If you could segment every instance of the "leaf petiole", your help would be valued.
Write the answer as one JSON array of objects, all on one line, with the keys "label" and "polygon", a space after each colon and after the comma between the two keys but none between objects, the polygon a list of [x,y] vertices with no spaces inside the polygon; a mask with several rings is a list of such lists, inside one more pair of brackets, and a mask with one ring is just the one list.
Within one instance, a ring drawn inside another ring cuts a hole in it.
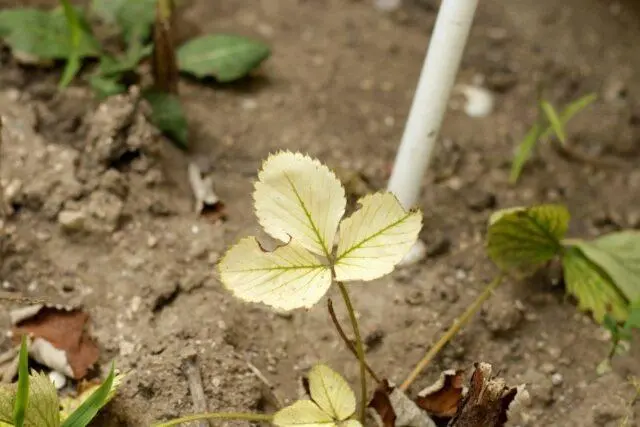
[{"label": "leaf petiole", "polygon": [[360,417],[361,424],[364,425],[366,413],[367,385],[366,382],[366,363],[364,353],[364,349],[358,323],[352,303],[345,285],[341,282],[335,281],[339,288],[350,318],[355,338],[356,353],[359,361],[360,369],[361,394]]},{"label": "leaf petiole", "polygon": [[416,366],[404,382],[400,385],[400,390],[405,391],[412,384],[431,361],[461,329],[481,307],[484,302],[492,295],[494,290],[500,285],[504,277],[504,273],[499,273],[465,311],[460,318],[456,319],[451,327],[425,355]]}]

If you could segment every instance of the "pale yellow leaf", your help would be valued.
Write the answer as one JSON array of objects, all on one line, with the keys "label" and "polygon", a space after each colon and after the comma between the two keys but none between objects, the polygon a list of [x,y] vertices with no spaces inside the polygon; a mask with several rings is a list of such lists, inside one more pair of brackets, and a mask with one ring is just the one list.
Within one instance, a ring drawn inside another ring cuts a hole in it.
[{"label": "pale yellow leaf", "polygon": [[[29,395],[25,412],[24,427],[56,427],[60,426],[59,406],[58,396],[55,387],[49,378],[44,373],[32,373],[29,377]],[[0,387],[0,427],[5,423],[12,426],[13,417],[12,415],[16,394],[16,384],[11,384]]]},{"label": "pale yellow leaf", "polygon": [[250,302],[260,302],[281,310],[290,310],[303,307],[311,307],[326,293],[331,283],[331,272],[329,267],[321,262],[316,256],[292,242],[276,249],[272,252],[264,251],[253,236],[243,239],[228,250],[218,266],[222,282],[234,295],[243,300]]},{"label": "pale yellow leaf", "polygon": [[336,372],[327,366],[322,364],[318,364],[313,367],[309,374],[309,386],[311,398],[320,408],[334,419],[338,421],[344,421],[353,415],[356,409],[356,401],[355,396],[348,383]]},{"label": "pale yellow leaf", "polygon": [[360,422],[360,421],[354,419],[350,419],[339,423],[339,427],[362,427],[362,425]]},{"label": "pale yellow leaf", "polygon": [[418,211],[405,211],[396,198],[392,193],[377,193],[366,196],[359,200],[360,209],[340,223],[339,239],[335,267],[336,279],[340,281],[361,280],[373,280],[391,272],[408,252],[416,241],[421,228],[422,214]]},{"label": "pale yellow leaf", "polygon": [[335,422],[330,415],[326,413],[313,402],[309,400],[299,400],[293,404],[280,410],[274,415],[273,424],[280,427],[296,426],[297,427],[327,427],[336,426]]},{"label": "pale yellow leaf", "polygon": [[346,205],[345,190],[333,172],[316,160],[298,153],[281,152],[269,157],[264,163],[255,186],[254,196],[256,213],[260,223],[269,235],[284,242],[288,242],[290,238],[299,245],[314,253],[328,258],[332,251],[338,224],[344,214]]}]

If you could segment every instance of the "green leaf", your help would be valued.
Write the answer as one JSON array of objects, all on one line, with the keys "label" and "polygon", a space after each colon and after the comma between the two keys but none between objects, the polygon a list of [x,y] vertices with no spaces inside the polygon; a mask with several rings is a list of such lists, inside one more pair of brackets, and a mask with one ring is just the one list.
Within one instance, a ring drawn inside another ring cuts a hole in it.
[{"label": "green leaf", "polygon": [[105,406],[113,395],[114,391],[115,366],[112,365],[108,376],[101,386],[90,395],[62,424],[62,427],[86,427],[97,414],[102,407]]},{"label": "green leaf", "polygon": [[99,99],[103,99],[117,94],[124,93],[126,90],[126,86],[118,81],[117,78],[109,77],[105,77],[98,75],[94,75],[89,78],[89,83],[94,92]]},{"label": "green leaf", "polygon": [[179,99],[176,95],[151,90],[144,93],[144,97],[150,105],[152,110],[151,115],[151,121],[156,127],[175,142],[180,148],[185,149],[188,147],[188,124]]},{"label": "green leaf", "polygon": [[383,276],[392,271],[397,263],[401,261],[415,243],[421,228],[422,214],[418,211],[405,211],[393,194],[389,193],[377,193],[363,197],[358,201],[360,208],[350,217],[343,220],[340,226],[337,253],[334,267],[337,281],[363,280],[372,280]]},{"label": "green leaf", "polygon": [[77,12],[68,0],[59,0],[62,4],[67,24],[70,30],[70,45],[72,50],[68,58],[63,75],[59,84],[59,88],[64,88],[69,85],[79,71],[81,66],[79,51],[80,44],[82,36],[82,29],[80,26],[79,20]]},{"label": "green leaf", "polygon": [[[29,394],[27,406],[25,412],[24,427],[60,427],[58,395],[54,385],[45,374],[41,373],[33,374],[29,378]],[[12,416],[12,409],[17,399],[17,384],[7,384],[5,385],[0,385],[0,426],[4,423],[11,426],[15,425]]]},{"label": "green leaf", "polygon": [[526,163],[532,155],[536,142],[541,138],[542,132],[542,127],[539,123],[532,126],[532,127],[518,146],[512,162],[510,177],[510,182],[514,185],[517,181]]},{"label": "green leaf", "polygon": [[108,55],[102,55],[98,69],[98,74],[104,77],[111,76],[118,76],[126,72],[135,70],[140,61],[151,54],[153,47],[152,45],[140,46],[140,47],[132,45],[127,51],[125,55],[121,57],[115,57]]},{"label": "green leaf", "polygon": [[[95,392],[99,390],[102,385],[92,385],[86,389],[79,395],[75,396],[67,395],[60,400],[60,415],[63,420],[65,420],[92,396]],[[119,374],[114,377],[110,392],[107,398],[107,403],[114,397],[117,389],[120,385],[124,377],[124,375]]]},{"label": "green leaf", "polygon": [[519,270],[524,273],[533,271],[541,264],[550,260],[562,251],[561,240],[567,231],[570,214],[564,206],[548,204],[521,209],[511,209],[501,215],[488,228],[487,247],[489,255],[496,264],[503,270]]},{"label": "green leaf", "polygon": [[361,427],[360,421],[349,419],[355,413],[356,405],[355,395],[345,380],[336,372],[325,365],[320,364],[313,367],[309,375],[309,387],[312,400],[300,400],[291,405],[280,410],[274,415],[273,424],[280,427],[304,426],[309,427],[330,427],[334,426],[347,427]]},{"label": "green leaf", "polygon": [[269,235],[285,243],[291,240],[297,245],[301,246],[314,253],[330,259],[338,225],[345,211],[346,205],[345,190],[335,174],[317,160],[298,153],[280,152],[268,157],[258,175],[254,195],[256,214],[261,225]]},{"label": "green leaf", "polygon": [[640,300],[635,302],[635,303],[631,305],[629,315],[625,323],[624,328],[628,330],[633,329],[640,329]]},{"label": "green leaf", "polygon": [[[566,106],[560,114],[559,120],[562,124],[563,128],[574,116],[597,100],[597,94],[587,94]],[[549,136],[553,130],[551,127],[547,127],[543,133],[540,137],[541,140]]]},{"label": "green leaf", "polygon": [[554,132],[559,141],[564,145],[566,142],[566,134],[564,128],[564,124],[561,119],[558,115],[554,107],[547,101],[542,100],[541,104],[541,108],[550,124],[551,128]]},{"label": "green leaf", "polygon": [[599,267],[585,256],[579,248],[570,246],[565,249],[562,260],[565,284],[568,292],[577,298],[579,310],[591,311],[595,320],[601,324],[604,320],[605,316],[608,312],[615,321],[624,321],[628,315],[628,306],[627,302],[607,275]]},{"label": "green leaf", "polygon": [[221,82],[230,82],[243,77],[269,57],[270,51],[268,46],[260,42],[244,37],[233,35],[206,35],[189,41],[179,48],[177,54],[178,64],[180,70],[194,75],[199,78],[214,77]]},{"label": "green leaf", "polygon": [[590,261],[596,264],[608,275],[611,280],[628,301],[635,301],[640,300],[640,231],[623,231],[606,235],[592,241],[576,241],[571,243],[579,248]]},{"label": "green leaf", "polygon": [[149,37],[151,32],[151,27],[155,19],[155,8],[156,0],[93,0],[92,5],[92,10],[107,22],[114,23],[120,27],[124,39],[128,46],[133,43],[146,41]]},{"label": "green leaf", "polygon": [[252,236],[241,240],[229,249],[220,262],[218,266],[222,283],[228,289],[237,297],[247,302],[260,302],[281,310],[290,310],[303,307],[311,307],[326,293],[331,284],[331,269],[314,255],[298,245],[294,242],[277,248],[272,252],[265,252]]},{"label": "green leaf", "polygon": [[25,419],[25,414],[29,399],[29,376],[28,359],[27,338],[23,335],[21,340],[21,344],[19,356],[19,372],[18,383],[14,408],[13,422],[16,427],[23,427]]},{"label": "green leaf", "polygon": [[42,59],[67,59],[75,52],[79,58],[99,56],[100,46],[97,40],[93,37],[88,23],[84,17],[76,11],[77,22],[80,33],[80,39],[76,49],[72,44],[71,30],[63,11],[58,8],[51,11],[44,11],[36,9],[26,8],[0,11],[0,33],[13,51],[30,55]]}]

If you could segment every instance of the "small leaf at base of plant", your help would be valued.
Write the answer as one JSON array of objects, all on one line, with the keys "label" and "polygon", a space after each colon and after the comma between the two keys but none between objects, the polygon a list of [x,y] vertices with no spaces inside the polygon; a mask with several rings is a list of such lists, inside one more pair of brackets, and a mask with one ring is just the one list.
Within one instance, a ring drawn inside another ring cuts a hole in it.
[{"label": "small leaf at base of plant", "polygon": [[487,239],[487,250],[492,260],[503,270],[516,270],[524,273],[528,273],[534,270],[541,264],[550,260],[561,253],[562,248],[561,241],[567,231],[570,215],[566,208],[560,205],[540,205],[528,208],[513,208],[495,213],[490,222]]},{"label": "small leaf at base of plant", "polygon": [[151,120],[153,124],[173,141],[182,149],[188,148],[188,124],[182,106],[179,99],[176,95],[151,90],[144,93],[144,97],[151,107]]},{"label": "small leaf at base of plant", "polygon": [[270,50],[268,46],[260,42],[245,37],[234,35],[206,35],[189,41],[180,47],[177,52],[178,65],[180,70],[200,78],[209,77],[214,77],[221,82],[230,82],[245,76],[270,56]]}]

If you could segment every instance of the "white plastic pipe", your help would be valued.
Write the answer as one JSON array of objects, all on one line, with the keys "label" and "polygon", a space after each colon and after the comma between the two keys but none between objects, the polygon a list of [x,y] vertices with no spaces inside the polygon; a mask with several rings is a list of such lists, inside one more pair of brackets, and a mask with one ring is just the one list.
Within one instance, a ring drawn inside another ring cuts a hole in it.
[{"label": "white plastic pipe", "polygon": [[454,84],[475,12],[479,0],[443,0],[437,18],[406,125],[388,186],[388,190],[395,194],[405,209],[413,208],[418,202],[421,190],[421,183],[428,167],[433,147],[439,132]]}]

